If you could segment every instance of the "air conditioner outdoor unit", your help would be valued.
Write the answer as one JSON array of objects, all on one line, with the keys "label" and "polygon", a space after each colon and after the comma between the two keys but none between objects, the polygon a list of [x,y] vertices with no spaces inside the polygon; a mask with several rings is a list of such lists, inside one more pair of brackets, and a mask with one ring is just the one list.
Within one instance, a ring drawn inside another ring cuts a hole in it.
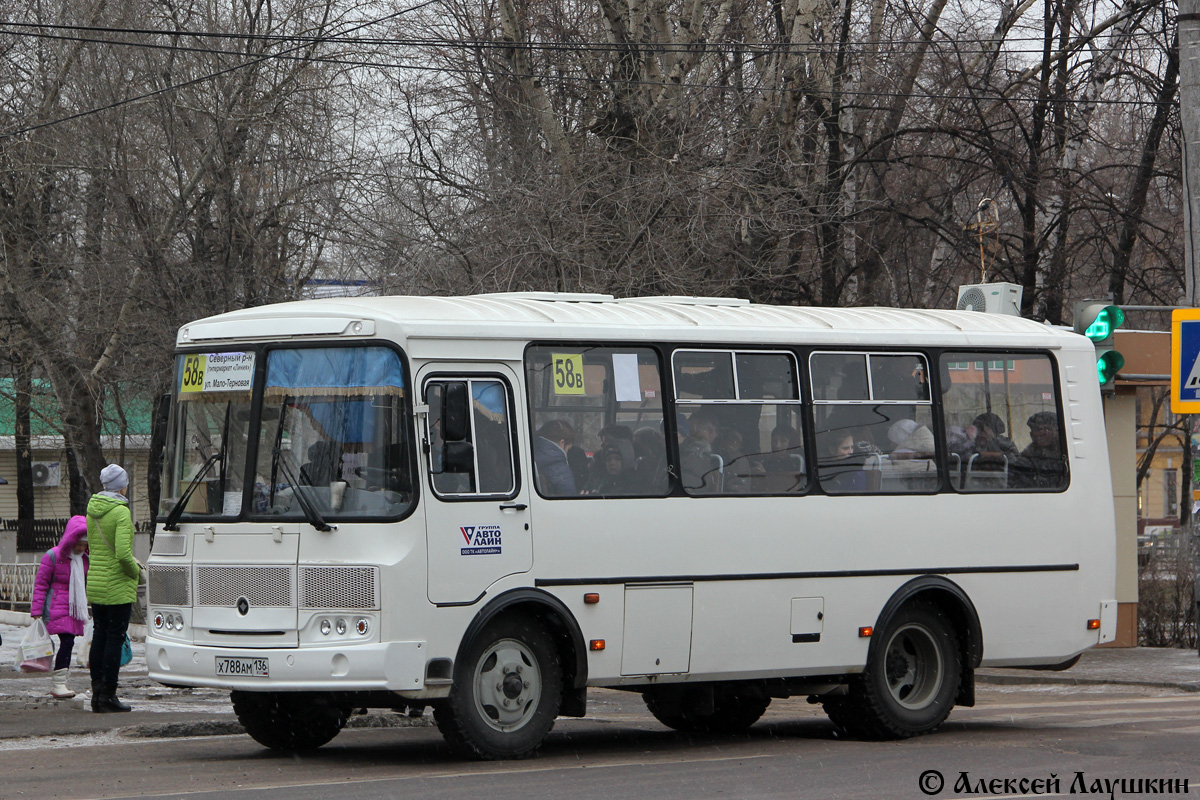
[{"label": "air conditioner outdoor unit", "polygon": [[33,462],[32,467],[33,485],[39,487],[58,487],[61,481],[60,462]]},{"label": "air conditioner outdoor unit", "polygon": [[964,285],[959,287],[957,309],[1020,316],[1022,289],[1020,285],[1003,282],[986,284]]}]

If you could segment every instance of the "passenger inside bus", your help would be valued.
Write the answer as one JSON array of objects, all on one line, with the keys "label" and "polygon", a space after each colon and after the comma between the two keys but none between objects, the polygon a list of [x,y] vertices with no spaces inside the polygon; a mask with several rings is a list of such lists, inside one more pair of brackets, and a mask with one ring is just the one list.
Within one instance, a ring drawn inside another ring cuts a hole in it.
[{"label": "passenger inside bus", "polygon": [[533,451],[536,482],[542,494],[549,497],[573,496],[579,494],[567,457],[567,449],[575,438],[574,428],[566,421],[559,419],[550,419],[542,425],[533,444]]},{"label": "passenger inside bus", "polygon": [[693,494],[720,493],[723,468],[723,460],[713,451],[713,444],[719,433],[719,424],[713,412],[701,407],[692,413],[688,420],[689,435],[680,446],[681,471],[685,490]]},{"label": "passenger inside bus", "polygon": [[332,481],[341,479],[341,450],[333,442],[326,440],[321,440],[310,445],[307,452],[308,461],[300,466],[300,482],[307,485],[318,486],[328,486]]},{"label": "passenger inside bus", "polygon": [[1057,414],[1047,411],[1034,413],[1027,421],[1031,442],[1009,465],[1010,486],[1022,488],[1060,488],[1065,485],[1066,463],[1061,451],[1060,436]]},{"label": "passenger inside bus", "polygon": [[829,493],[853,493],[866,491],[867,485],[866,475],[863,469],[863,456],[857,450],[855,431],[845,429],[826,431],[821,438],[822,455],[819,464],[819,477],[822,488]]},{"label": "passenger inside bus", "polygon": [[593,459],[590,465],[588,477],[584,483],[577,482],[577,486],[589,488],[596,486],[605,481],[609,473],[602,457],[605,452],[618,448],[624,457],[626,446],[629,452],[628,456],[623,459],[626,470],[632,470],[634,464],[633,449],[633,433],[628,427],[618,424],[610,424],[601,428],[599,432],[600,445],[597,451],[597,457]]},{"label": "passenger inside bus", "polygon": [[634,432],[632,441],[635,457],[634,471],[641,490],[651,494],[663,493],[667,487],[667,476],[665,439],[661,431],[650,427],[642,427]]},{"label": "passenger inside bus", "polygon": [[788,425],[778,425],[772,431],[770,441],[770,451],[761,461],[761,470],[754,482],[758,492],[771,494],[798,491],[805,483],[804,467],[800,437],[795,429]]},{"label": "passenger inside bus", "polygon": [[606,496],[624,496],[638,493],[635,474],[633,470],[634,456],[631,442],[620,438],[603,450],[597,460],[602,466],[603,472],[595,475],[583,494]]}]

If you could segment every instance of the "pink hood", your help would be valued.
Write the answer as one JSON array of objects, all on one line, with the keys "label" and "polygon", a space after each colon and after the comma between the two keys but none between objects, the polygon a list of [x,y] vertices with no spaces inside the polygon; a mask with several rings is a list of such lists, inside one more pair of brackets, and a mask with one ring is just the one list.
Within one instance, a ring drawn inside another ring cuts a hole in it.
[{"label": "pink hood", "polygon": [[61,562],[68,560],[75,544],[82,539],[86,539],[87,529],[86,516],[77,515],[70,518],[66,524],[64,533],[57,547],[56,558]]}]

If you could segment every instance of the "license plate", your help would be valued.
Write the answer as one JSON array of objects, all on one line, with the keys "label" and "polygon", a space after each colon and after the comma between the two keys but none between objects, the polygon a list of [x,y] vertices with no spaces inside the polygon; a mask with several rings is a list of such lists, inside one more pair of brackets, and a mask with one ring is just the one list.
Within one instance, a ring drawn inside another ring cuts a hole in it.
[{"label": "license plate", "polygon": [[263,658],[216,657],[216,672],[217,676],[240,677],[260,677],[265,678],[269,677],[269,659]]}]

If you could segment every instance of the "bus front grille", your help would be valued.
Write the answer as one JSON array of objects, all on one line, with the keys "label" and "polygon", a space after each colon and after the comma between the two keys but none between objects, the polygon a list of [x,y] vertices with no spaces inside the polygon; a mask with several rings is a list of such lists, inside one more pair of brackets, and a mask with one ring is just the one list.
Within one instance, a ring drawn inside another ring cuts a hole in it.
[{"label": "bus front grille", "polygon": [[195,606],[222,607],[235,607],[239,598],[245,597],[252,607],[266,607],[281,608],[294,606],[292,587],[292,567],[235,567],[197,566],[196,572]]},{"label": "bus front grille", "polygon": [[351,609],[358,610],[377,609],[379,605],[377,590],[376,569],[372,567],[321,567],[301,567],[301,607],[307,609]]},{"label": "bus front grille", "polygon": [[186,606],[190,604],[189,568],[184,566],[156,566],[148,567],[148,599],[150,603],[155,605]]}]

